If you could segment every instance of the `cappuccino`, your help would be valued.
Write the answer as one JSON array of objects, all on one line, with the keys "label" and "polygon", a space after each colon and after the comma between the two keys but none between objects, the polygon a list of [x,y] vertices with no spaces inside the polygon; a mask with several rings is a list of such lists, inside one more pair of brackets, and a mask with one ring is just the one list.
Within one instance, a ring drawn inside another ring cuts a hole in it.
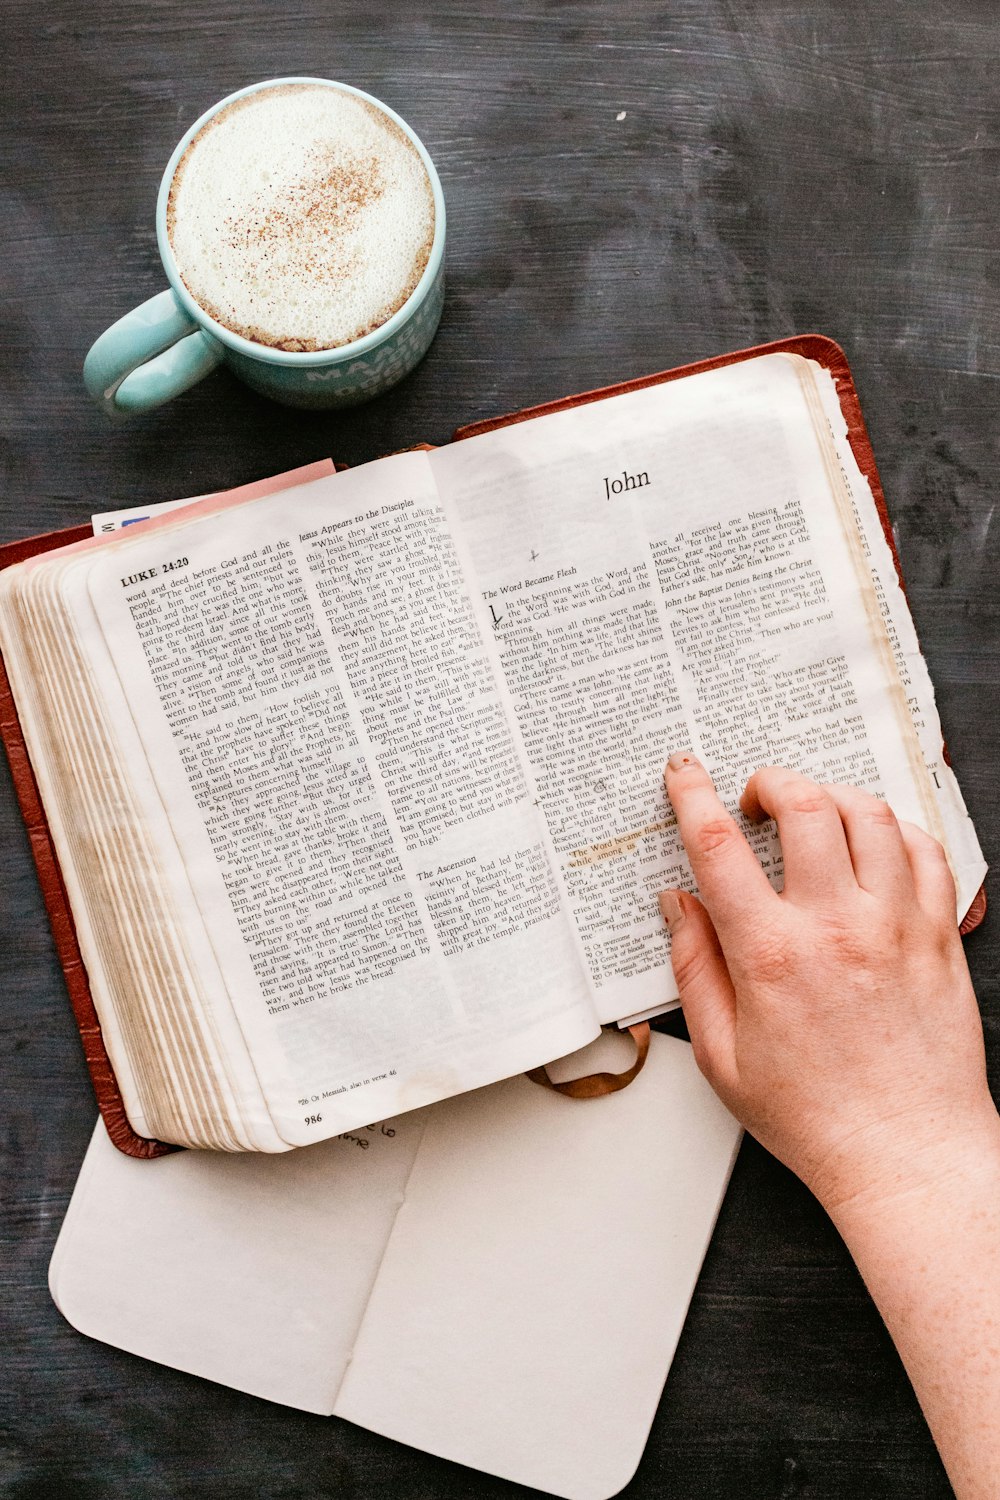
[{"label": "cappuccino", "polygon": [[434,236],[434,196],[428,172],[415,145],[394,120],[366,100],[333,86],[295,81],[245,94],[212,116],[187,147],[174,173],[167,202],[167,234],[180,279],[201,308],[224,327],[258,344],[296,353],[332,349],[354,342],[383,325],[412,295],[428,263]]}]

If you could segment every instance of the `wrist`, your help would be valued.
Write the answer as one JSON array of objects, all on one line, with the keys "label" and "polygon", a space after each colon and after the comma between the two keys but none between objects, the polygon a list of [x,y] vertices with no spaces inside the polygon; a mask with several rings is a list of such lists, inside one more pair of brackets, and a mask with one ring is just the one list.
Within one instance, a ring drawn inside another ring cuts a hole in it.
[{"label": "wrist", "polygon": [[941,1213],[945,1204],[971,1190],[978,1193],[1000,1189],[1000,1116],[989,1094],[968,1108],[925,1115],[917,1122],[891,1122],[868,1134],[862,1147],[827,1162],[809,1185],[846,1240],[855,1226],[866,1228],[880,1220],[894,1219],[933,1204],[934,1213]]},{"label": "wrist", "polygon": [[859,1270],[906,1367],[957,1495],[979,1500],[1000,1495],[1000,1447],[996,1442],[995,1413],[1000,1384],[996,1329],[1000,1315],[997,1268],[1000,1263],[1000,1122],[991,1104],[941,1117],[933,1134],[913,1140],[909,1158],[871,1175],[852,1192],[828,1204],[831,1216]]}]

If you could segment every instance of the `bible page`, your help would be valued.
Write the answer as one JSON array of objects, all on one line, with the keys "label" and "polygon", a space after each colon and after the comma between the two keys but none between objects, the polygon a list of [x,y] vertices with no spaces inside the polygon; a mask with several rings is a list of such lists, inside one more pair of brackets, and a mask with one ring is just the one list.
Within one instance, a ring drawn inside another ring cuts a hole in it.
[{"label": "bible page", "polygon": [[400,456],[111,546],[90,563],[89,590],[95,623],[110,646],[118,676],[272,1116],[285,1140],[296,1146],[509,1075],[582,1045],[596,1030],[590,993],[563,912],[510,728],[423,453]]},{"label": "bible page", "polygon": [[[430,456],[439,489],[479,589],[479,617],[493,639],[550,833],[552,854],[598,999],[601,1021],[649,1013],[677,995],[655,894],[668,886],[695,886],[660,779],[667,753],[690,746],[703,759],[776,884],[782,879],[780,849],[772,826],[749,827],[735,803],[750,772],[761,764],[786,763],[819,780],[855,783],[887,798],[899,814],[948,841],[942,810],[921,751],[882,617],[873,605],[871,573],[858,567],[858,521],[832,482],[829,428],[820,432],[799,357],[774,354],[518,423],[452,445]],[[926,688],[920,711],[941,743],[933,697]],[[893,574],[881,586],[900,593]]]},{"label": "bible page", "polygon": [[[284,1149],[267,1115],[238,1026],[206,1001],[215,965],[185,878],[171,867],[160,827],[150,826],[156,800],[132,796],[144,763],[103,637],[92,629],[86,665],[75,651],[74,615],[91,610],[79,558],[101,544],[92,540],[38,555],[2,575],[0,616],[5,660],[70,905],[82,957],[129,1122],[139,1135],[225,1149]],[[198,501],[225,505],[271,493],[333,472],[332,462],[323,461]],[[205,1118],[204,1102],[209,1093],[224,1101],[211,1125]],[[189,1064],[180,1072],[175,1063],[182,1054]]]}]

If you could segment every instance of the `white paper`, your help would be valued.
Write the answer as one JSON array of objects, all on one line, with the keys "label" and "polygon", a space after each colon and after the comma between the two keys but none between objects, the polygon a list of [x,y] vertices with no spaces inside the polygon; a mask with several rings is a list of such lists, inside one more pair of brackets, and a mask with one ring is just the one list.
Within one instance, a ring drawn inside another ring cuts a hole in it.
[{"label": "white paper", "polygon": [[735,1156],[740,1131],[698,1072],[688,1043],[655,1034],[646,1066],[632,1086],[603,1099],[575,1102],[518,1078],[434,1107],[335,1408],[336,1414],[430,1452],[572,1500],[604,1500],[628,1482],[641,1456]]},{"label": "white paper", "polygon": [[[447,1458],[575,1500],[602,1500],[628,1482],[644,1446],[738,1146],[740,1129],[701,1079],[687,1043],[654,1034],[647,1065],[632,1086],[603,1100],[574,1102],[519,1077],[397,1120],[379,1127],[279,1157],[187,1152],[146,1163],[118,1154],[98,1124],[49,1268],[52,1294],[64,1316],[81,1332],[138,1355],[301,1410],[336,1415]],[[625,1066],[626,1043],[607,1035],[563,1067]]]},{"label": "white paper", "polygon": [[416,1113],[369,1132],[364,1129],[285,1155],[182,1152],[152,1161],[133,1160],[116,1150],[99,1121],[50,1264],[50,1291],[60,1311],[81,1333],[151,1360],[272,1401],[321,1414],[330,1412],[422,1134],[425,1116]]}]

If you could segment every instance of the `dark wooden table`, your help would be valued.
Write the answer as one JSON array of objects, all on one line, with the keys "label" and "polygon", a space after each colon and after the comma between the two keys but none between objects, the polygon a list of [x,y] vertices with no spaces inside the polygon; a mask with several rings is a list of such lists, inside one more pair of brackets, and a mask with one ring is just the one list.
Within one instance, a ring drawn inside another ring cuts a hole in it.
[{"label": "dark wooden table", "polygon": [[[3,282],[0,531],[4,539],[82,522],[92,511],[220,488],[329,454],[353,464],[419,440],[444,441],[457,423],[799,331],[826,331],[847,348],[867,414],[952,755],[988,857],[1000,850],[999,528],[993,524],[1000,380],[1000,268],[996,232],[1000,15],[993,0],[909,0],[880,6],[858,0],[509,1],[505,4],[149,0],[5,1],[2,17]],[[343,79],[381,96],[414,124],[438,162],[449,206],[449,284],[445,322],[426,362],[398,391],[350,415],[299,414],[266,403],[221,373],[170,406],[130,425],[113,425],[86,400],[79,375],[84,352],[106,323],[160,287],[152,217],[158,177],[177,137],[209,103],[251,80],[303,72]],[[292,1500],[509,1496],[524,1492],[333,1421],[299,1415],[133,1359],[80,1337],[61,1321],[46,1293],[46,1264],[93,1123],[94,1107],[19,820],[7,786],[2,797],[2,1333],[0,1337],[0,1495],[5,1500]],[[742,1154],[646,1453],[628,1497],[936,1498],[950,1492],[913,1396],[881,1323],[830,1224],[802,1187],[751,1142]],[[998,1080],[997,916],[968,945]]]}]

